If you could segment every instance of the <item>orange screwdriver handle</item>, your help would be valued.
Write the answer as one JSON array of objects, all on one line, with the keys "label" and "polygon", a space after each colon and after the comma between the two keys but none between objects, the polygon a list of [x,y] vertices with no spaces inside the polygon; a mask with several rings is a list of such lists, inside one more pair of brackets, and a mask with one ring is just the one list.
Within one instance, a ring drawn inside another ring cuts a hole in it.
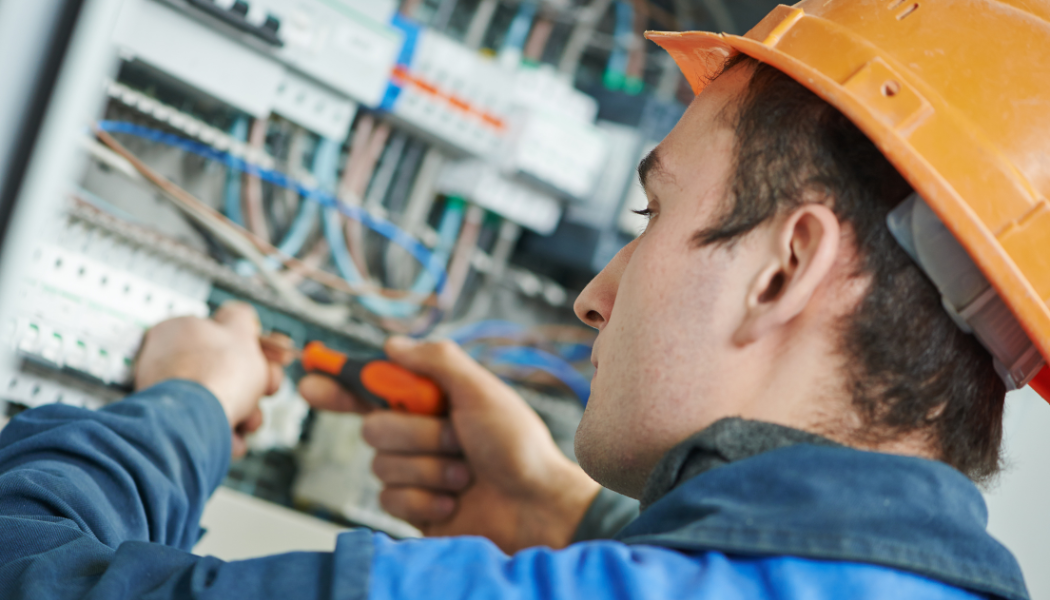
[{"label": "orange screwdriver handle", "polygon": [[376,406],[415,414],[438,416],[447,414],[447,404],[440,388],[430,379],[423,377],[389,361],[381,354],[361,359],[352,357],[329,348],[319,341],[307,343],[302,353],[301,361],[305,371],[323,373],[334,378],[345,388],[360,399]]}]

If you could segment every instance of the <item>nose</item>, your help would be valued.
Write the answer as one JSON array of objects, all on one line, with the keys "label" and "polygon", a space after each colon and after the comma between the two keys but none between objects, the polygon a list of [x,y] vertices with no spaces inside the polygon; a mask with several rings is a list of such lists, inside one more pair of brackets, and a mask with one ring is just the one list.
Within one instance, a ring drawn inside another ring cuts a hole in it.
[{"label": "nose", "polygon": [[576,300],[573,307],[576,316],[584,323],[601,331],[608,322],[612,311],[621,278],[633,252],[638,240],[634,240],[618,252],[602,271],[591,280]]}]

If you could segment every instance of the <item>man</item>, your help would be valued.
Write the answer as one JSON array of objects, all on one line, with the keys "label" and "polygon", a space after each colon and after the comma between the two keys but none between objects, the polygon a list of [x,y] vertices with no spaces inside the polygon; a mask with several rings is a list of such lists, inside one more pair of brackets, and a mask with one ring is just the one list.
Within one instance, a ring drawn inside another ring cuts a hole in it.
[{"label": "man", "polygon": [[[927,180],[908,171],[910,186],[885,157],[896,152],[880,133],[894,122],[848,118],[788,75],[791,62],[768,66],[735,51],[778,62],[770,50],[808,32],[833,31],[840,46],[824,51],[858,58],[842,24],[863,27],[902,4],[820,0],[775,13],[745,38],[663,40],[700,93],[676,128],[639,167],[649,199],[649,226],[586,288],[575,305],[580,318],[600,331],[592,359],[598,369],[576,443],[580,468],[561,455],[538,418],[513,391],[451,344],[392,339],[386,348],[391,359],[435,379],[449,395],[451,413],[446,420],[375,411],[366,417],[365,438],[379,450],[374,467],[384,484],[383,506],[434,536],[478,535],[397,542],[360,530],[341,534],[334,553],[299,553],[231,563],[191,555],[202,505],[225,471],[231,440],[228,424],[250,430],[257,399],[279,381],[278,366],[258,350],[258,324],[245,306],[226,306],[210,321],[182,318],[151,330],[139,360],[134,396],[95,413],[53,405],[21,414],[0,434],[0,589],[6,597],[437,598],[493,597],[756,598],[1027,598],[1022,576],[1012,556],[985,533],[985,507],[975,485],[998,470],[1005,379],[1031,375],[1012,361],[1000,378],[995,359],[942,308],[942,295],[891,236],[885,217],[920,187],[933,189],[954,173]],[[300,382],[302,395],[318,408],[359,411],[360,406],[330,380],[313,375]],[[603,512],[614,503],[605,488],[641,499],[642,514],[619,532]],[[898,81],[882,96],[910,99],[908,81]],[[999,18],[1010,10],[986,7],[982,27]],[[884,21],[893,25],[922,17],[896,11]],[[1016,307],[1031,332],[1042,322]]]}]

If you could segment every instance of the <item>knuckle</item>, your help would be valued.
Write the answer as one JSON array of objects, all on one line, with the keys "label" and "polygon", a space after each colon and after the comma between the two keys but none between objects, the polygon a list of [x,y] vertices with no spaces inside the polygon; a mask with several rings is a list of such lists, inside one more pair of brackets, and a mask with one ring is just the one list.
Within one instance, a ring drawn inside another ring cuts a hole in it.
[{"label": "knuckle", "polygon": [[432,351],[439,360],[443,362],[448,362],[455,359],[461,351],[460,346],[454,342],[448,339],[433,342]]}]

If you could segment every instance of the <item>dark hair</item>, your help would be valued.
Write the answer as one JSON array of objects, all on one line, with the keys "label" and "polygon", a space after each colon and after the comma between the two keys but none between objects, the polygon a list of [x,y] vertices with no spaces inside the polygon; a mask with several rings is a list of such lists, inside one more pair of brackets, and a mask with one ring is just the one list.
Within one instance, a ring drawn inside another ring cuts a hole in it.
[{"label": "dark hair", "polygon": [[747,58],[736,61],[728,68],[754,68],[745,95],[737,109],[735,165],[723,213],[714,226],[695,234],[698,245],[720,244],[729,246],[764,222],[797,207],[815,194],[826,199],[838,218],[852,230],[857,250],[856,276],[871,278],[867,294],[842,322],[840,344],[853,405],[864,422],[864,430],[850,433],[850,439],[866,443],[881,443],[911,432],[925,433],[938,457],[980,483],[999,472],[1005,386],[993,368],[992,358],[973,336],[963,333],[943,310],[937,290],[893,239],[886,225],[886,214],[912,192],[908,184],[868,138],[840,112],[788,76],[769,66]]}]

